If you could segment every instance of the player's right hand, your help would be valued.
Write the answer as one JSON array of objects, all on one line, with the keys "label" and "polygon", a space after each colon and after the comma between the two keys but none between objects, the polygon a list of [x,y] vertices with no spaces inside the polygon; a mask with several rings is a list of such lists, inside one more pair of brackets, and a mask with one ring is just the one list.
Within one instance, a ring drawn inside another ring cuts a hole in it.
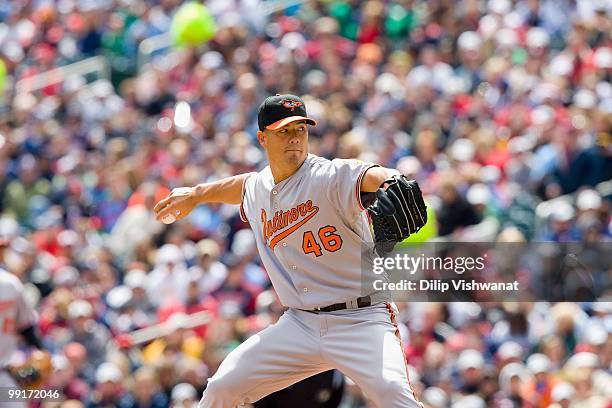
[{"label": "player's right hand", "polygon": [[195,187],[183,187],[173,189],[170,194],[158,202],[154,207],[154,211],[156,216],[156,220],[161,221],[167,224],[170,224],[187,216],[197,204],[195,193]]}]

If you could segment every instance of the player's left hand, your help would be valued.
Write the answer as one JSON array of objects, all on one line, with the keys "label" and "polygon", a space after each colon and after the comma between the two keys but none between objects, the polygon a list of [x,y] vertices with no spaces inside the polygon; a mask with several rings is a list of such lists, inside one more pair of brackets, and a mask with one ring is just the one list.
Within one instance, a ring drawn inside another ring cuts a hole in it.
[{"label": "player's left hand", "polygon": [[377,192],[375,203],[368,207],[373,226],[377,252],[382,255],[393,250],[396,243],[401,241],[420,230],[427,222],[427,209],[420,189],[416,180],[408,180],[405,176],[395,175],[384,181]]}]

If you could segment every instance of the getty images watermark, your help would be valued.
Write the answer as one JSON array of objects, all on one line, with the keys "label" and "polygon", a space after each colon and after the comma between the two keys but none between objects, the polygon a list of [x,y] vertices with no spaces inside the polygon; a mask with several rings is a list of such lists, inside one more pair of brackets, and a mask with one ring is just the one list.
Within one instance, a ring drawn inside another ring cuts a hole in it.
[{"label": "getty images watermark", "polygon": [[486,255],[478,257],[451,257],[429,256],[422,254],[416,256],[405,253],[397,253],[392,257],[373,257],[373,274],[385,276],[373,281],[373,289],[379,291],[436,291],[443,293],[450,290],[461,291],[472,291],[476,290],[491,291],[519,291],[519,282],[515,280],[511,282],[480,282],[475,279],[456,279],[452,280],[434,279],[401,279],[395,282],[391,282],[386,279],[390,272],[399,271],[414,276],[418,271],[433,270],[452,272],[458,275],[462,275],[467,272],[482,272],[485,268]]},{"label": "getty images watermark", "polygon": [[362,247],[362,294],[367,295],[385,290],[396,301],[465,301],[474,302],[523,301],[527,302],[538,301],[594,301],[600,299],[612,299],[612,242],[588,242],[566,243],[542,242],[514,243],[484,242],[477,243],[447,242],[429,242],[414,244],[397,244],[391,253],[382,254],[372,244]]}]

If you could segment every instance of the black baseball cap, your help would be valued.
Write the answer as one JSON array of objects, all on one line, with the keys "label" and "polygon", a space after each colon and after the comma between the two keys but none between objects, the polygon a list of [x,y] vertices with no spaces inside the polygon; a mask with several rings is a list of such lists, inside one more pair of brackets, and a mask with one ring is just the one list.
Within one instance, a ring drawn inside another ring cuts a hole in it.
[{"label": "black baseball cap", "polygon": [[258,125],[261,132],[265,129],[271,130],[275,130],[293,122],[302,120],[311,125],[315,126],[317,122],[308,117],[304,101],[298,96],[287,94],[282,95],[278,94],[266,98],[259,107],[258,112]]}]

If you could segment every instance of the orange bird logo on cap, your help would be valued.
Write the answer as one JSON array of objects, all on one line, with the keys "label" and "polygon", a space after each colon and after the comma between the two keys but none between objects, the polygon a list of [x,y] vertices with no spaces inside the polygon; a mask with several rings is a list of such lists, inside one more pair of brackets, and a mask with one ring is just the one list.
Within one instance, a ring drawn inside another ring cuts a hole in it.
[{"label": "orange bird logo on cap", "polygon": [[297,108],[303,105],[302,102],[298,101],[290,100],[282,100],[281,103],[285,108],[290,109],[293,111]]}]

